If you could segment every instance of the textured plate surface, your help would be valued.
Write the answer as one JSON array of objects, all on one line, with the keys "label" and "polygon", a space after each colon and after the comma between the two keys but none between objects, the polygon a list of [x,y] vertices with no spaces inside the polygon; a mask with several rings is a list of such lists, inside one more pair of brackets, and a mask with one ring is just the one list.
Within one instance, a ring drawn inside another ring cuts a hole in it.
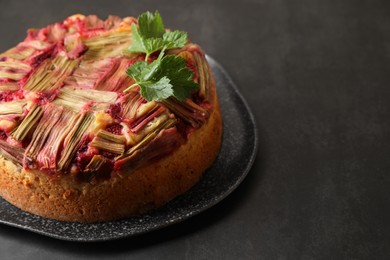
[{"label": "textured plate surface", "polygon": [[224,124],[224,130],[222,147],[219,156],[213,165],[204,175],[200,182],[189,191],[161,208],[145,215],[117,221],[93,224],[86,224],[62,222],[47,219],[24,212],[0,198],[0,223],[16,227],[59,239],[74,241],[100,241],[116,239],[146,233],[182,221],[203,211],[219,202],[232,192],[244,179],[253,163],[257,148],[257,138],[256,127],[252,113],[231,79],[225,71],[214,59],[207,57],[214,75],[218,92]]}]

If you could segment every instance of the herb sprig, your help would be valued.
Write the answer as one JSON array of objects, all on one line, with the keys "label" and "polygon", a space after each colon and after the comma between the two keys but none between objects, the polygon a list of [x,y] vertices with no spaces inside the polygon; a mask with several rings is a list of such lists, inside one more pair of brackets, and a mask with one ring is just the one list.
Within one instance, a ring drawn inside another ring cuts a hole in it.
[{"label": "herb sprig", "polygon": [[146,12],[142,14],[138,17],[138,23],[139,29],[133,22],[132,27],[132,46],[128,50],[129,52],[142,53],[146,53],[145,60],[146,62],[150,55],[155,52],[164,49],[181,48],[186,44],[187,40],[187,33],[182,31],[177,30],[172,32],[166,31],[161,17],[157,10],[154,15],[150,12]]},{"label": "herb sprig", "polygon": [[178,100],[183,101],[193,92],[199,88],[199,85],[192,80],[193,74],[186,66],[186,61],[181,57],[170,55],[164,57],[164,49],[158,57],[158,58],[149,64],[145,61],[138,61],[127,69],[127,74],[133,78],[136,82],[124,91],[127,91],[136,85],[140,86],[141,94],[146,100],[150,101],[152,100],[161,101],[171,96],[175,96]]},{"label": "herb sprig", "polygon": [[[160,101],[172,96],[183,102],[190,94],[199,89],[199,85],[193,81],[193,72],[187,68],[185,59],[179,56],[168,55],[164,56],[167,49],[183,47],[187,42],[187,33],[179,31],[169,32],[165,30],[160,14],[156,11],[154,15],[149,12],[141,14],[138,18],[138,28],[132,23],[132,30],[133,36],[132,41],[132,45],[128,50],[129,52],[146,53],[145,60],[136,62],[127,69],[127,75],[134,79],[135,83],[127,88],[125,92],[138,85],[142,96],[149,101],[153,100]],[[160,51],[158,58],[150,63],[148,63],[149,55],[157,51]]]}]

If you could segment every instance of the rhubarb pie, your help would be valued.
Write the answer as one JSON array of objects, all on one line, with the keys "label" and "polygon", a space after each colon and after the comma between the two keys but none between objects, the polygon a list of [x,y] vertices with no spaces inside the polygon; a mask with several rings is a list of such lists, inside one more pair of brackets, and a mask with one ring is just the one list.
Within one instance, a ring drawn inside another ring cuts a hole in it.
[{"label": "rhubarb pie", "polygon": [[[191,71],[192,79],[199,88],[182,101],[173,96],[160,100],[148,100],[143,96],[135,79],[128,75],[127,69],[138,61],[145,60],[145,54],[125,51],[133,44],[132,34],[138,23],[136,18],[110,16],[104,21],[95,16],[73,15],[62,21],[40,29],[30,29],[24,41],[0,55],[0,196],[22,210],[45,217],[63,221],[94,222],[113,220],[140,214],[159,207],[185,192],[198,182],[205,170],[212,165],[220,149],[222,130],[221,116],[214,81],[204,54],[199,46],[188,41],[182,47],[166,49],[166,55],[183,58],[187,69]],[[149,64],[158,58],[160,52],[156,51],[146,59]]]}]

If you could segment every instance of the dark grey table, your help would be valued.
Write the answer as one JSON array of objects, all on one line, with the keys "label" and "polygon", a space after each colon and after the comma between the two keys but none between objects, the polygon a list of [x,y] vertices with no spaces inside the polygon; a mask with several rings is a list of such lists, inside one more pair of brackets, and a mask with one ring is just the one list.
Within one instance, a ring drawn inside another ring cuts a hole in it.
[{"label": "dark grey table", "polygon": [[236,83],[251,107],[257,120],[259,139],[259,150],[252,170],[239,188],[220,204],[182,223],[141,236],[109,242],[84,244],[60,241],[7,226],[0,226],[0,259],[259,259],[385,259],[390,257],[390,101],[390,1],[308,0],[299,1],[281,0],[199,1],[0,1],[0,49],[4,51],[23,39],[27,28],[45,26],[74,13],[96,14],[105,19],[109,13],[121,16],[136,15],[146,10],[160,10],[167,26],[188,31],[191,39],[201,45],[206,52],[222,64]]}]

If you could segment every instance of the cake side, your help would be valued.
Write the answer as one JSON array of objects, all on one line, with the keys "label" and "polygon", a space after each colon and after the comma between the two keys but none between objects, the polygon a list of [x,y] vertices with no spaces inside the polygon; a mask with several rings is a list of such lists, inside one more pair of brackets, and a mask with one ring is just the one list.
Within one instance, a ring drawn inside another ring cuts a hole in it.
[{"label": "cake side", "polygon": [[49,176],[41,171],[33,170],[22,170],[10,161],[0,157],[0,196],[21,209],[41,216],[65,221],[88,222],[105,221],[127,217],[144,213],[152,209],[157,208],[186,191],[198,182],[204,172],[213,163],[219,152],[222,132],[220,111],[217,103],[215,109],[207,123],[198,131],[194,132],[188,142],[180,147],[170,155],[163,158],[154,163],[148,164],[130,172],[123,171],[121,175],[116,175],[109,179],[97,183],[79,182],[70,175],[65,175],[58,178]]}]

